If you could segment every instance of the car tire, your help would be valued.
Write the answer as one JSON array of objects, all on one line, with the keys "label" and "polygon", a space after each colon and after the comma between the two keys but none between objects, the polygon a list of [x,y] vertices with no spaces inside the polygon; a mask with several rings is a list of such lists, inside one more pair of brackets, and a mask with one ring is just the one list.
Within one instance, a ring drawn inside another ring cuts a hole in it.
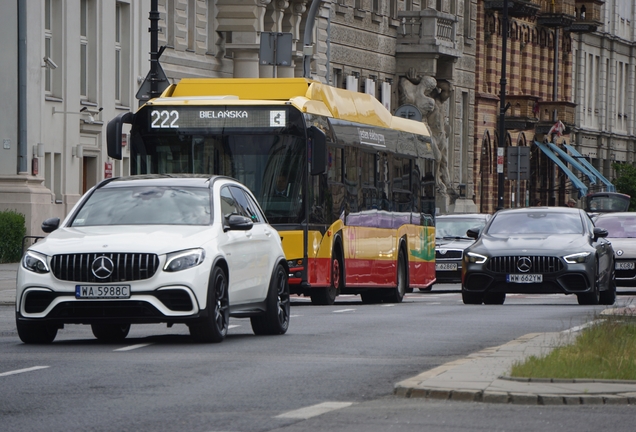
[{"label": "car tire", "polygon": [[396,283],[396,287],[392,289],[389,294],[385,297],[385,301],[389,303],[401,303],[403,299],[406,292],[408,283],[407,279],[406,266],[406,261],[403,252],[400,250],[398,257],[397,268]]},{"label": "car tire", "polygon": [[114,343],[123,341],[127,336],[129,332],[131,325],[129,324],[91,324],[91,329],[93,334],[96,338],[102,342],[110,343]]},{"label": "car tire", "polygon": [[20,321],[16,319],[16,325],[19,338],[26,344],[49,344],[55,339],[58,329],[49,325],[42,323],[33,323]]},{"label": "car tire", "polygon": [[191,336],[198,342],[213,343],[218,343],[223,341],[227,334],[229,323],[229,307],[228,284],[228,279],[224,270],[217,266],[212,271],[208,286],[207,305],[208,314],[198,322],[189,326]]},{"label": "car tire", "polygon": [[602,305],[613,305],[616,300],[616,290],[615,271],[612,271],[608,285],[608,290],[600,292],[599,299],[599,303]]},{"label": "car tire", "polygon": [[319,305],[333,305],[337,296],[342,290],[344,283],[344,267],[341,249],[337,246],[334,250],[331,262],[331,285],[327,288],[320,288],[313,290],[310,296],[312,304]]},{"label": "car tire", "polygon": [[278,264],[272,277],[268,291],[266,302],[266,311],[264,315],[256,316],[250,318],[252,330],[257,335],[278,335],[286,333],[288,329],[290,318],[290,293],[288,281],[288,274],[282,265]]},{"label": "car tire", "polygon": [[578,305],[598,305],[600,300],[599,283],[600,285],[599,267],[599,263],[597,258],[594,283],[591,292],[577,294]]},{"label": "car tire", "polygon": [[462,291],[462,299],[464,304],[478,305],[483,303],[484,296],[480,293],[473,293]]},{"label": "car tire", "polygon": [[483,298],[483,303],[487,305],[500,305],[504,304],[506,297],[506,293],[486,293]]}]

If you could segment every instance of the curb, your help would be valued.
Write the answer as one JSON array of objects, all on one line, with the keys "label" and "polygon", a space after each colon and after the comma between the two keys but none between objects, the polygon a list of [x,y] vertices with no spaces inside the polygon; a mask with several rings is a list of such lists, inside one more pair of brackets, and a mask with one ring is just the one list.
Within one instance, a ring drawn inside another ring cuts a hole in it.
[{"label": "curb", "polygon": [[596,395],[586,394],[574,395],[570,394],[564,395],[554,394],[550,395],[506,392],[466,390],[451,390],[435,388],[421,388],[409,389],[399,388],[395,389],[394,394],[399,397],[438,400],[448,400],[466,402],[480,402],[498,404],[537,405],[636,405],[636,393],[625,395]]}]

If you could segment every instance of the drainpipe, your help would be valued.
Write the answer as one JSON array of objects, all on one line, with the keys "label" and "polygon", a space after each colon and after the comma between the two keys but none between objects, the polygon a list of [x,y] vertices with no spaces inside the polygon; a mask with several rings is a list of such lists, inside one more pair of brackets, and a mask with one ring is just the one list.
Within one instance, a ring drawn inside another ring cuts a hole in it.
[{"label": "drainpipe", "polygon": [[312,44],[313,40],[313,29],[315,21],[321,1],[322,0],[313,0],[309,10],[305,27],[304,36],[303,57],[303,78],[310,78],[310,67],[311,57],[313,53],[313,48]]},{"label": "drainpipe", "polygon": [[27,102],[27,70],[26,59],[27,55],[26,51],[27,47],[26,40],[27,39],[26,0],[18,0],[18,147],[17,170],[18,174],[28,174],[27,163]]}]

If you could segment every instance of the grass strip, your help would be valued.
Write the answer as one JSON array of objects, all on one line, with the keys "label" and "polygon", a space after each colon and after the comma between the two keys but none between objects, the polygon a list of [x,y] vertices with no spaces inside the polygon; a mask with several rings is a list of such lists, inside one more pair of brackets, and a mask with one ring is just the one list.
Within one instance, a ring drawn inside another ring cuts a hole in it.
[{"label": "grass strip", "polygon": [[571,344],[558,347],[545,356],[541,357],[532,356],[523,361],[514,364],[511,373],[512,377],[542,378],[636,380],[636,322],[623,320],[617,317],[611,317],[597,321],[597,323],[583,330]]}]

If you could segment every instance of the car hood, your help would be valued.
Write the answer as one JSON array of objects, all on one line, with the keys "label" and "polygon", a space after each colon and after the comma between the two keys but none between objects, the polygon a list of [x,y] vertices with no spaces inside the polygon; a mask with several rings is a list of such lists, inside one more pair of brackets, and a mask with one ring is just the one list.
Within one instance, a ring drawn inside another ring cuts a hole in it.
[{"label": "car hood", "polygon": [[436,239],[436,249],[453,249],[462,250],[474,243],[474,239]]},{"label": "car hood", "polygon": [[163,254],[175,251],[198,247],[211,239],[212,231],[210,226],[158,225],[154,226],[94,226],[90,227],[60,228],[50,234],[43,240],[29,248],[47,255],[75,253],[115,252],[128,253],[132,252],[141,253],[145,252],[150,253]]},{"label": "car hood", "polygon": [[538,254],[545,255],[562,255],[578,251],[582,251],[590,247],[586,237],[580,234],[535,234],[522,236],[521,235],[482,235],[471,249],[493,252],[504,255]]},{"label": "car hood", "polygon": [[[625,259],[626,258],[636,258],[636,238],[608,238],[608,241],[610,241],[617,257]],[[621,255],[618,254],[618,251],[622,251]]]}]

